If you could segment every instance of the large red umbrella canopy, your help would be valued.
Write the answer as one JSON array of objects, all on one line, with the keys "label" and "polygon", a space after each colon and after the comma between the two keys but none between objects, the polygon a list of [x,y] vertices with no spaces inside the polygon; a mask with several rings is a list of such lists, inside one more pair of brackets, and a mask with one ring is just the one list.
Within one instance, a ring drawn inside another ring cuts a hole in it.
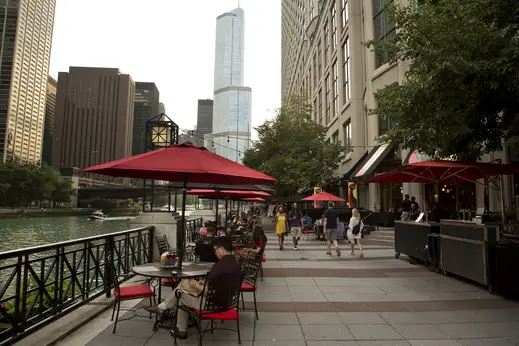
[{"label": "large red umbrella canopy", "polygon": [[471,162],[467,162],[440,160],[428,160],[430,161],[415,162],[408,164],[384,173],[381,173],[365,181],[368,183],[427,183],[454,184],[472,182],[492,176],[501,175],[508,175],[519,174],[519,165],[512,165],[492,163]]},{"label": "large red umbrella canopy", "polygon": [[259,197],[253,197],[251,198],[246,198],[242,199],[243,201],[256,202],[260,202],[264,201],[264,199]]},{"label": "large red umbrella canopy", "polygon": [[345,200],[332,194],[325,192],[320,192],[320,193],[307,197],[303,198],[302,201],[328,201],[341,202],[345,202]]},{"label": "large red umbrella canopy", "polygon": [[174,145],[161,149],[144,153],[86,168],[81,171],[86,172],[118,177],[123,177],[191,183],[206,183],[220,185],[253,185],[274,184],[276,179],[267,175],[215,154],[202,147],[187,142],[178,145]]},{"label": "large red umbrella canopy", "polygon": [[261,191],[250,191],[228,190],[221,190],[221,191],[209,189],[192,189],[186,192],[189,194],[196,195],[204,197],[218,197],[222,198],[229,197],[255,197],[262,196],[267,197],[271,194]]}]

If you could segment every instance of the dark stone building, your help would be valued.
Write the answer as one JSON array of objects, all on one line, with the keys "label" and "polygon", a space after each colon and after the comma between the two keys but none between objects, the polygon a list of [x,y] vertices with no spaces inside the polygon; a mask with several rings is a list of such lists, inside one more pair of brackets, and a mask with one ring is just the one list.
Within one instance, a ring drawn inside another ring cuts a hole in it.
[{"label": "dark stone building", "polygon": [[132,151],[132,155],[134,155],[146,152],[146,138],[147,134],[146,123],[152,118],[160,114],[159,103],[159,92],[155,84],[151,82],[136,82],[135,92],[134,107],[133,130]]},{"label": "dark stone building", "polygon": [[209,99],[204,99],[206,100],[198,99],[197,120],[196,132],[195,136],[197,145],[202,146],[204,145],[204,136],[207,134],[211,134],[213,130],[213,100]]}]

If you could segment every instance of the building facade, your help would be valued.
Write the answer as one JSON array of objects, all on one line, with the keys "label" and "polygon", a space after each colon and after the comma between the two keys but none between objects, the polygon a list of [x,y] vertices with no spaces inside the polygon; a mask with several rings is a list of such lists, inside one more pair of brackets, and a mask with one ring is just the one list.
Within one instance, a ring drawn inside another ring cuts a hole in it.
[{"label": "building facade", "polygon": [[[390,23],[382,0],[282,0],[282,97],[301,93],[313,106],[313,121],[327,127],[328,137],[334,142],[340,142],[344,147],[345,159],[340,163],[338,175],[341,179],[333,190],[344,196],[348,193],[348,182],[360,180],[368,175],[383,172],[399,166],[408,160],[410,153],[392,145],[378,145],[377,138],[391,129],[391,121],[368,115],[366,110],[377,108],[377,103],[374,94],[377,90],[395,82],[402,82],[410,64],[404,60],[394,64],[387,64],[388,58],[385,54],[376,54],[361,43],[374,39],[388,40],[396,33],[394,24]],[[361,206],[369,209],[386,211],[399,204],[405,193],[415,196],[419,202],[427,198],[423,184],[359,184],[357,188],[358,199]],[[513,197],[511,177],[505,177],[505,204],[510,207]],[[474,193],[478,210],[482,208],[484,189],[477,184]],[[508,151],[489,155],[482,160],[487,161],[500,158],[504,162],[510,162]],[[491,205],[497,205],[497,192],[490,191]],[[408,0],[399,0],[405,4],[410,4]],[[442,194],[441,189],[432,195]]]},{"label": "building facade", "polygon": [[147,127],[147,122],[154,117],[160,114],[159,91],[155,84],[151,82],[136,82],[135,85],[134,111],[133,122],[132,149],[132,155],[136,155],[147,151],[146,145]]},{"label": "building facade", "polygon": [[243,153],[250,147],[251,121],[251,88],[244,86],[244,11],[240,7],[217,17],[216,32],[213,111],[212,128],[212,133],[206,136],[206,146],[214,147],[216,153],[233,161],[240,162],[243,157]]},{"label": "building facade", "polygon": [[163,102],[160,102],[159,105],[159,114],[165,114],[166,112],[165,106]]},{"label": "building facade", "polygon": [[57,81],[50,76],[48,77],[46,99],[45,111],[44,134],[43,139],[42,158],[42,162],[47,165],[51,165],[52,147],[52,140],[54,129],[54,124],[56,103],[57,85]]},{"label": "building facade", "polygon": [[2,29],[0,37],[0,157],[4,160],[13,160],[25,163],[40,163],[42,155],[42,146],[45,116],[45,103],[48,77],[56,0],[2,0],[0,4],[0,25]]},{"label": "building facade", "polygon": [[52,166],[56,169],[75,167],[82,168],[130,156],[132,151],[133,118],[134,108],[135,84],[130,75],[123,74],[116,68],[74,67],[70,67],[69,72],[59,72],[58,81],[53,143]]},{"label": "building facade", "polygon": [[205,135],[212,133],[213,129],[213,100],[209,99],[199,99],[197,107],[197,117],[196,136],[195,141],[197,146],[204,146],[204,139]]}]

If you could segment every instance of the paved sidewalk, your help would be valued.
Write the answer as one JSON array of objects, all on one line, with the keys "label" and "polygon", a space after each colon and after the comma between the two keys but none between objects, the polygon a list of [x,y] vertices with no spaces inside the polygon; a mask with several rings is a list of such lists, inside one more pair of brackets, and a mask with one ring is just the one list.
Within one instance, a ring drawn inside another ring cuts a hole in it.
[{"label": "paved sidewalk", "polygon": [[[390,229],[374,232],[365,238],[365,259],[349,256],[347,246],[343,244],[343,257],[327,257],[325,242],[302,240],[298,251],[293,251],[288,241],[284,251],[278,251],[276,235],[268,233],[267,260],[264,264],[265,280],[259,283],[258,297],[259,320],[255,324],[250,308],[253,294],[244,294],[248,310],[241,315],[242,344],[258,346],[278,345],[285,346],[352,346],[369,345],[398,346],[403,345],[426,346],[483,345],[496,346],[519,345],[519,304],[490,294],[483,288],[457,279],[430,272],[420,265],[411,265],[405,256],[394,260],[393,233]],[[63,341],[58,345],[119,345],[130,346],[153,345],[173,345],[167,330],[152,331],[152,323],[146,316],[119,323],[116,335],[111,334],[110,312],[107,312]],[[218,330],[213,335],[207,334],[203,344],[212,346],[237,344],[237,333]],[[187,341],[179,341],[179,345],[193,345],[197,343],[194,330]]]}]

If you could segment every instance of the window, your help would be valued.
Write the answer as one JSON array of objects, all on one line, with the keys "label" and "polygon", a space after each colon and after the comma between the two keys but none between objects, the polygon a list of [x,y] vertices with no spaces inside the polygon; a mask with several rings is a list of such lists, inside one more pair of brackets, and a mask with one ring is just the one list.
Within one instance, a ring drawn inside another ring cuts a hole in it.
[{"label": "window", "polygon": [[337,131],[333,133],[332,138],[332,143],[334,144],[338,144],[339,140],[339,132]]},{"label": "window", "polygon": [[385,119],[379,116],[379,136],[382,136],[388,132],[391,128],[390,119]]},{"label": "window", "polygon": [[329,61],[330,47],[329,27],[329,22],[330,21],[326,20],[324,29],[325,29],[324,35],[325,43],[325,48],[324,66],[326,66],[328,61]]},{"label": "window", "polygon": [[346,41],[343,46],[343,60],[344,58],[343,73],[344,80],[343,89],[343,103],[347,103],[351,98],[350,70],[350,42],[348,37]]},{"label": "window", "polygon": [[318,101],[319,107],[318,105],[319,122],[318,122],[321,126],[323,122],[322,115],[322,89],[319,89],[318,96]]},{"label": "window", "polygon": [[330,122],[330,94],[331,88],[330,81],[330,77],[329,73],[326,77],[325,82],[326,93],[325,94],[326,97],[325,102],[326,105],[325,122],[326,127]]},{"label": "window", "polygon": [[[374,15],[373,19],[374,31],[374,39],[379,40],[388,40],[392,38],[396,33],[395,29],[395,25],[389,21],[388,14],[386,8],[387,1],[392,1],[390,0],[373,0],[373,11]],[[375,68],[377,68],[384,64],[390,59],[389,55],[387,51],[376,51],[375,54]]]},{"label": "window", "polygon": [[351,121],[349,120],[343,124],[343,140],[345,154],[353,151],[352,140],[352,130]]},{"label": "window", "polygon": [[338,97],[339,93],[338,86],[338,69],[337,60],[335,60],[333,64],[332,70],[333,72],[333,97],[334,95],[332,106],[333,104],[333,117],[338,116],[339,112],[339,102]]},{"label": "window", "polygon": [[314,54],[313,59],[313,66],[312,70],[313,74],[313,87],[316,88],[317,86],[317,56],[318,55]]},{"label": "window", "polygon": [[334,3],[332,6],[331,12],[332,40],[332,50],[336,50],[335,49],[337,45],[337,30],[336,11],[336,7]]},{"label": "window", "polygon": [[316,97],[314,100],[314,122],[317,122],[318,118],[318,112],[319,114],[318,105],[318,100]]},{"label": "window", "polygon": [[342,28],[343,32],[345,31],[347,22],[348,22],[349,17],[348,6],[348,0],[343,0],[343,4],[341,16],[342,18]]},{"label": "window", "polygon": [[319,40],[318,45],[317,57],[318,69],[318,75],[319,77],[318,79],[319,81],[322,74],[322,63],[321,44],[321,40]]}]

